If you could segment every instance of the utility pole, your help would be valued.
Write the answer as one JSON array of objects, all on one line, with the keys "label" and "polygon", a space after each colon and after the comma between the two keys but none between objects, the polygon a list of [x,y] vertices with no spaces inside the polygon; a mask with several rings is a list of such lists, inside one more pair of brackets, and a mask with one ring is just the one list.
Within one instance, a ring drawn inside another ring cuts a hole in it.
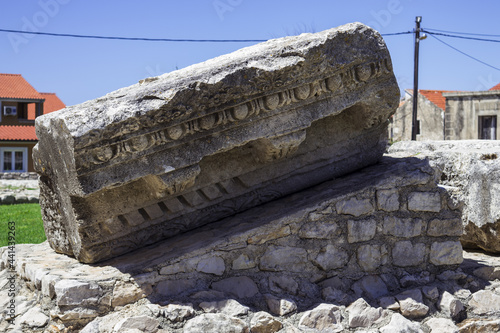
[{"label": "utility pole", "polygon": [[422,17],[417,15],[415,22],[416,22],[415,32],[414,63],[414,76],[413,99],[412,121],[412,125],[411,140],[416,142],[416,137],[419,132],[419,126],[417,118],[418,96],[418,77],[419,55],[419,43],[421,39],[420,36],[420,24]]}]

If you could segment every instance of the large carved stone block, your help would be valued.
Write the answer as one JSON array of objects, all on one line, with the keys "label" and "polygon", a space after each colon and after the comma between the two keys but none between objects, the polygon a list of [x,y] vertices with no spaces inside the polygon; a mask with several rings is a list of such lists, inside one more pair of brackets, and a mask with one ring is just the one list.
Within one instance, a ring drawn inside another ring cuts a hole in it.
[{"label": "large carved stone block", "polygon": [[34,158],[40,178],[42,211],[47,238],[54,249],[88,263],[110,258],[297,191],[377,162],[385,151],[387,119],[398,106],[399,92],[392,69],[389,53],[380,35],[362,24],[355,23],[322,32],[272,40],[161,76],[146,79],[97,99],[37,118],[36,125],[39,142],[34,151]]}]

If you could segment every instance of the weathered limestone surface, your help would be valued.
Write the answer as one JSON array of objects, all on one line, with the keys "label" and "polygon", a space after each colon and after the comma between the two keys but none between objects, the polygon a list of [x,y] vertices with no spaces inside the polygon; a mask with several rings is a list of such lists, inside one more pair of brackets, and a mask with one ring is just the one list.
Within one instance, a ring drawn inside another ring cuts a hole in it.
[{"label": "weathered limestone surface", "polygon": [[[500,141],[476,140],[463,140],[461,141],[445,141],[413,142],[409,141],[399,142],[391,146],[389,152],[394,156],[413,156],[424,159],[428,159],[438,175],[441,184],[447,186],[449,191],[456,197],[457,202],[464,205],[462,218],[464,231],[461,241],[463,246],[469,248],[479,248],[492,253],[500,253],[500,192]],[[424,201],[428,204],[432,202],[430,197]]]},{"label": "weathered limestone surface", "polygon": [[[398,105],[399,94],[388,51],[380,35],[362,24],[355,23],[322,32],[272,40],[171,73],[143,80],[138,84],[112,92],[104,97],[37,118],[36,125],[39,142],[33,153],[37,171],[40,175],[41,202],[46,233],[51,246],[58,252],[74,256],[80,261],[90,263],[113,257],[236,213],[374,163],[380,159],[385,149],[387,120]],[[356,218],[373,209],[367,202],[344,202],[339,209]],[[385,209],[394,209],[394,198],[386,198]],[[216,262],[209,262],[208,269],[220,269]]]}]

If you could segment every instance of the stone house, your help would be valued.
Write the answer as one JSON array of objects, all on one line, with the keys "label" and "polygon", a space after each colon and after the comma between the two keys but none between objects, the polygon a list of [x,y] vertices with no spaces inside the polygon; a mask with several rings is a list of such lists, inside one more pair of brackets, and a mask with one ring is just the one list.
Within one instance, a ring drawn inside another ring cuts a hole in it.
[{"label": "stone house", "polygon": [[33,172],[32,150],[37,141],[35,130],[35,118],[40,115],[48,113],[64,108],[65,104],[53,93],[41,93],[36,90],[19,74],[4,74],[0,73],[0,173],[10,173]]},{"label": "stone house", "polygon": [[[471,91],[467,92],[438,90],[419,90],[417,118],[419,130],[417,136],[417,141],[434,140],[457,140],[478,139],[495,140],[499,139],[499,125],[497,120],[500,115],[500,84],[487,91]],[[411,140],[412,115],[413,103],[413,89],[407,89],[405,97],[390,121],[389,136],[392,142]]]}]

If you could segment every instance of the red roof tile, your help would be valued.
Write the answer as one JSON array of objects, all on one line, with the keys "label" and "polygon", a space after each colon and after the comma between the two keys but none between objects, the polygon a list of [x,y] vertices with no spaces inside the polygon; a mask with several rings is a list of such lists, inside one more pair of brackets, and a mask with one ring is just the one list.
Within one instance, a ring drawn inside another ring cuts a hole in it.
[{"label": "red roof tile", "polygon": [[500,83],[498,84],[488,90],[491,90],[489,91],[500,90]]},{"label": "red roof tile", "polygon": [[446,107],[446,99],[443,95],[443,93],[449,92],[453,92],[455,91],[437,90],[420,90],[419,88],[419,93],[425,97],[434,104],[438,107],[444,111],[445,111]]},{"label": "red roof tile", "polygon": [[30,99],[43,99],[42,95],[37,92],[20,74],[4,74],[0,73],[0,98]]},{"label": "red roof tile", "polygon": [[41,92],[40,94],[42,95],[45,100],[43,108],[43,114],[45,114],[60,110],[66,107],[66,106],[59,98],[55,93],[47,93]]},{"label": "red roof tile", "polygon": [[5,140],[12,141],[16,140],[29,141],[33,141],[37,140],[34,126],[20,126],[0,125],[0,140]]}]

